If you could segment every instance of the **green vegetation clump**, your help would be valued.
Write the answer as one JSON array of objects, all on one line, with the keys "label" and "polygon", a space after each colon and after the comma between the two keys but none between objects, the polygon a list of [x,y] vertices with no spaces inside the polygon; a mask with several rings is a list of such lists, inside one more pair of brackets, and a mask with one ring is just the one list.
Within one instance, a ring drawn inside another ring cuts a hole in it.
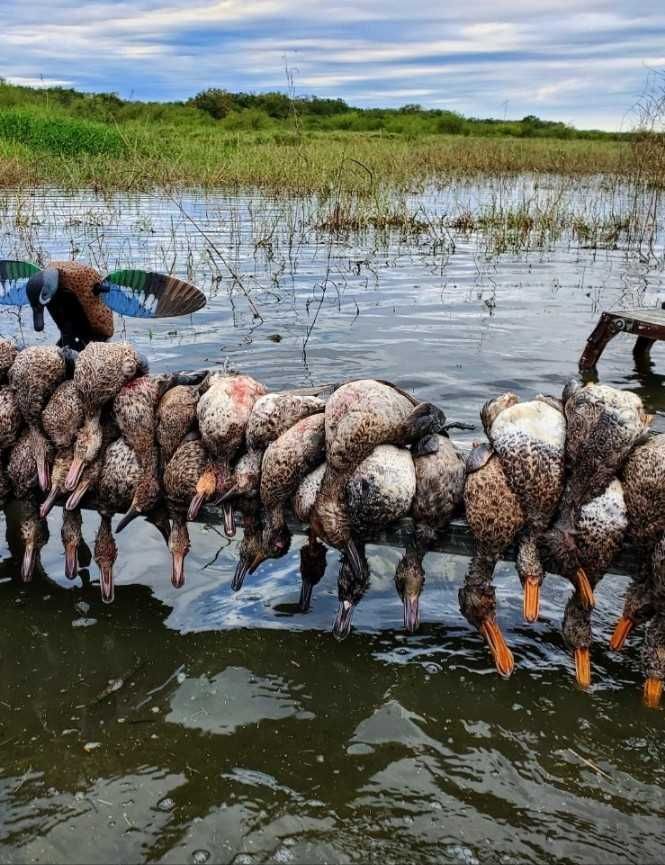
[{"label": "green vegetation clump", "polygon": [[125,150],[125,145],[121,136],[117,130],[106,124],[71,118],[54,112],[46,113],[38,113],[25,109],[0,109],[0,137],[9,141],[21,143],[34,150],[45,151],[65,157],[78,155],[84,153],[95,155],[120,156]]},{"label": "green vegetation clump", "polygon": [[[112,93],[87,94],[61,87],[37,89],[7,84],[0,79],[0,186],[58,185],[69,188],[91,186],[101,190],[233,186],[255,186],[286,193],[317,193],[324,196],[335,189],[373,196],[382,188],[412,190],[458,178],[533,172],[572,175],[603,173],[623,177],[634,171],[637,137],[628,133],[587,131],[529,116],[516,121],[469,118],[448,110],[426,110],[415,104],[396,109],[365,109],[350,107],[344,100],[289,96],[283,93],[246,94],[211,88],[184,102],[157,103],[124,100]],[[652,149],[643,160],[642,177],[649,178]]]}]

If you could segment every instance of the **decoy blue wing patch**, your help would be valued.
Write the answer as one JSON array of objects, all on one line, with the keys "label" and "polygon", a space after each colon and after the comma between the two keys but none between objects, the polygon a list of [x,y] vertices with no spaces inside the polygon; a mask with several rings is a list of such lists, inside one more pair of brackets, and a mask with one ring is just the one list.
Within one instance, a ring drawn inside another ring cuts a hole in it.
[{"label": "decoy blue wing patch", "polygon": [[27,292],[27,285],[30,277],[42,269],[29,262],[10,260],[0,260],[0,304],[21,306],[28,303]]},{"label": "decoy blue wing patch", "polygon": [[101,297],[108,306],[116,312],[125,316],[152,318],[191,314],[204,306],[206,302],[205,295],[197,288],[175,277],[141,270],[120,270],[109,274],[104,280],[101,287]]}]

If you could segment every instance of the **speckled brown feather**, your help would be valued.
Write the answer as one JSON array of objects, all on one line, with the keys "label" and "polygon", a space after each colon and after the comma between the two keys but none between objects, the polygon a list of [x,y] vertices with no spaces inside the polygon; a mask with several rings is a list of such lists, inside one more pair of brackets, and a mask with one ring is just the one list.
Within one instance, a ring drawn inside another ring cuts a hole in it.
[{"label": "speckled brown feather", "polygon": [[258,450],[263,450],[300,420],[311,415],[323,412],[325,408],[325,402],[317,397],[283,392],[285,393],[269,393],[258,398],[254,404],[247,424],[246,435],[247,448]]},{"label": "speckled brown feather", "polygon": [[17,439],[23,425],[23,419],[14,390],[10,386],[0,386],[0,451],[11,447]]},{"label": "speckled brown feather", "polygon": [[17,356],[17,349],[13,341],[8,339],[0,338],[0,384],[4,384],[7,379],[7,375]]},{"label": "speckled brown feather", "polygon": [[437,435],[438,448],[436,452],[417,455],[413,458],[416,480],[416,488],[411,513],[415,521],[436,530],[441,530],[446,526],[455,512],[461,505],[463,497],[465,473],[464,464],[452,443],[446,436]]},{"label": "speckled brown feather", "polygon": [[77,388],[72,379],[63,382],[57,387],[42,412],[41,419],[44,431],[56,448],[68,448],[74,444],[78,430],[82,425],[84,416],[83,405]]},{"label": "speckled brown feather", "polygon": [[301,480],[319,464],[323,461],[325,454],[325,422],[323,414],[314,414],[298,422],[267,447],[262,462],[260,494],[264,507],[269,510],[284,504],[297,488]]},{"label": "speckled brown feather", "polygon": [[[49,267],[57,268],[60,276],[58,292],[69,292],[75,295],[81,307],[83,313],[96,337],[103,341],[114,335],[113,311],[103,302],[103,295],[94,294],[94,288],[101,283],[103,277],[93,268],[80,262],[68,261],[55,261],[50,263]],[[56,321],[57,326],[61,327],[61,323]]]},{"label": "speckled brown feather", "polygon": [[29,425],[41,430],[41,414],[49,399],[59,384],[66,378],[66,365],[64,355],[60,349],[52,346],[33,346],[19,352],[14,363],[9,372],[9,382],[15,390],[19,407],[24,418]]},{"label": "speckled brown feather", "polygon": [[183,385],[177,385],[167,390],[161,399],[157,411],[157,439],[160,451],[160,460],[162,467],[166,467],[187,434],[196,428],[198,423],[197,414],[197,406],[200,394],[199,386]]},{"label": "speckled brown feather", "polygon": [[[22,433],[15,444],[11,449],[7,469],[7,473],[10,479],[16,497],[20,499],[27,497],[31,492],[36,492],[38,487],[37,470],[37,464],[35,458],[36,448],[34,439],[35,431],[29,428]],[[50,462],[53,457],[53,451],[51,445],[47,443],[46,455]]]},{"label": "speckled brown feather", "polygon": [[123,386],[142,372],[142,360],[134,348],[129,343],[113,343],[91,342],[78,354],[74,375],[74,381],[81,397],[87,418],[113,399]]}]

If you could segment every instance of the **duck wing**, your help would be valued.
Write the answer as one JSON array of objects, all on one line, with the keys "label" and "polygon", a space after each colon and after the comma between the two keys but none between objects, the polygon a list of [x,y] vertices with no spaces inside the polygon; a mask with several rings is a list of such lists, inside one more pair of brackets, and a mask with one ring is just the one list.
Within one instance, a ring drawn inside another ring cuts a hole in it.
[{"label": "duck wing", "polygon": [[29,262],[14,260],[0,260],[0,305],[14,305],[19,306],[28,304],[27,291],[27,285],[30,277],[42,270],[38,266]]},{"label": "duck wing", "polygon": [[206,297],[197,287],[175,277],[144,270],[126,269],[112,272],[105,277],[98,289],[99,294],[107,306],[119,314],[134,317],[146,318],[188,315],[202,308],[206,303]]}]

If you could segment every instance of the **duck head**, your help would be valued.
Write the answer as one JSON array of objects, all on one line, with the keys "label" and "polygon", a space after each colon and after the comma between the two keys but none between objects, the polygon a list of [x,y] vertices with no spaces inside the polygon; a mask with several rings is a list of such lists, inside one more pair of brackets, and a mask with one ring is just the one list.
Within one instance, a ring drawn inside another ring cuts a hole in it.
[{"label": "duck head", "polygon": [[184,584],[185,578],[184,565],[185,559],[189,552],[191,547],[189,534],[185,520],[178,519],[174,519],[172,525],[168,543],[172,563],[171,582],[174,588],[181,588]]},{"label": "duck head", "polygon": [[74,455],[64,485],[65,490],[72,492],[77,486],[81,478],[84,468],[95,460],[102,446],[103,438],[103,433],[101,421],[101,412],[98,411],[86,419],[78,433],[74,449]]},{"label": "duck head", "polygon": [[63,519],[61,531],[61,537],[64,549],[65,557],[65,574],[67,578],[71,580],[75,579],[78,573],[78,551],[82,538],[82,518],[80,510],[71,511],[63,510]]},{"label": "duck head", "polygon": [[565,609],[562,628],[564,638],[568,647],[572,649],[574,658],[576,679],[579,686],[584,689],[588,688],[591,682],[590,646],[592,641],[591,618],[591,611],[585,604],[579,592],[575,592],[569,600]]},{"label": "duck head", "polygon": [[116,533],[120,532],[136,518],[148,514],[154,509],[161,499],[161,486],[158,478],[156,474],[152,472],[148,472],[139,480],[129,509],[119,522],[116,528]]},{"label": "duck head", "polygon": [[113,569],[117,556],[117,546],[114,540],[110,516],[103,513],[95,541],[94,557],[100,571],[100,586],[103,603],[111,603],[114,599]]},{"label": "duck head", "polygon": [[651,620],[648,627],[642,654],[643,665],[646,673],[646,678],[643,691],[644,703],[651,708],[656,708],[660,705],[665,677],[665,614],[660,613]]},{"label": "duck head", "polygon": [[24,553],[21,568],[21,578],[24,583],[31,582],[40,552],[49,539],[48,527],[45,521],[40,518],[36,511],[31,508],[21,521],[21,535],[24,545]]},{"label": "duck head", "polygon": [[305,612],[310,608],[313,589],[325,575],[327,551],[326,547],[314,538],[310,538],[301,548],[300,555],[301,591],[298,605],[301,612]]},{"label": "duck head", "polygon": [[404,614],[404,628],[411,633],[417,631],[420,624],[419,600],[424,586],[425,577],[422,565],[422,558],[415,547],[408,547],[404,555],[398,564],[395,574],[395,585],[398,593],[403,602]]},{"label": "duck head", "polygon": [[59,271],[55,268],[48,268],[32,275],[27,282],[26,292],[33,314],[33,326],[35,331],[40,332],[44,330],[44,309],[53,299],[58,291],[60,278]]},{"label": "duck head", "polygon": [[350,634],[353,613],[356,607],[368,589],[369,583],[369,570],[364,551],[364,545],[360,542],[358,551],[361,563],[360,579],[357,575],[349,556],[345,554],[342,555],[338,577],[338,598],[339,602],[338,611],[332,628],[333,636],[338,640],[344,640]]}]

